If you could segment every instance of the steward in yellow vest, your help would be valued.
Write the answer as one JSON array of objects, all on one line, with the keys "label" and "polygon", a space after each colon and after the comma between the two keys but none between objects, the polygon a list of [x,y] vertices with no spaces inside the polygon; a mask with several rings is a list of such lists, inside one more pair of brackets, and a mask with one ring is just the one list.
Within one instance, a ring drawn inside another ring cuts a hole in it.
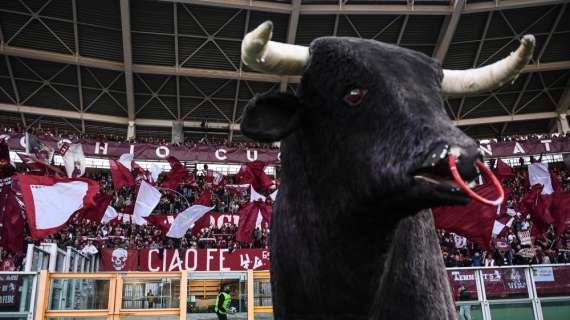
[{"label": "steward in yellow vest", "polygon": [[228,286],[226,286],[221,293],[217,296],[215,304],[214,310],[217,315],[219,320],[227,320],[227,314],[231,301],[231,296],[229,293],[231,292],[231,288]]}]

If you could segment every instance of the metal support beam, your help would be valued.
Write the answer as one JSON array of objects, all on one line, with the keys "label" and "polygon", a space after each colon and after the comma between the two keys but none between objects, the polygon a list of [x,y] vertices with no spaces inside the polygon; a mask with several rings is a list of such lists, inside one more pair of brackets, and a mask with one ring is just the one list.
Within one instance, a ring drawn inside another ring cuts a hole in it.
[{"label": "metal support beam", "polygon": [[188,4],[198,5],[213,6],[231,8],[245,9],[250,10],[270,12],[281,13],[289,14],[292,10],[292,6],[290,4],[265,1],[249,0],[162,0],[160,1],[176,2]]},{"label": "metal support beam", "polygon": [[301,6],[301,14],[322,15],[347,14],[352,15],[369,15],[373,14],[392,15],[449,15],[452,11],[449,5],[415,5],[411,6],[402,4],[403,5],[377,4],[365,4],[367,5],[352,4],[344,5],[341,3],[336,5],[320,4],[307,4]]},{"label": "metal support beam", "polygon": [[131,36],[130,23],[130,0],[120,0],[121,19],[122,31],[123,54],[125,81],[126,94],[128,117],[129,121],[128,123],[127,138],[132,139],[136,137],[135,119],[134,92],[133,76]]},{"label": "metal support beam", "polygon": [[542,6],[553,5],[567,2],[567,0],[493,0],[493,1],[474,3],[468,3],[464,9],[463,13],[473,13],[493,11],[513,9],[521,8],[525,8],[537,6]]},{"label": "metal support beam", "polygon": [[[140,73],[183,76],[240,80],[270,82],[280,82],[281,76],[251,72],[218,70],[210,69],[167,66],[132,64],[132,72],[136,73]],[[57,53],[41,50],[16,47],[4,45],[0,45],[0,54],[39,60],[77,65],[124,72],[125,68],[123,63],[109,60],[83,57]],[[527,65],[521,72],[521,73],[550,71],[570,69],[570,60],[566,61],[552,62]],[[290,82],[297,83],[301,80],[299,76],[289,77]]]},{"label": "metal support beam", "polygon": [[[79,120],[84,119],[88,121],[122,125],[129,125],[129,119],[126,117],[110,116],[101,114],[85,113],[74,111],[68,111],[55,108],[49,108],[30,106],[16,105],[12,104],[0,103],[0,111],[20,113],[56,117]],[[132,125],[158,127],[172,127],[172,120],[145,119],[137,118]],[[208,122],[208,128],[212,129],[239,130],[239,124],[233,124],[231,125],[227,122]],[[184,121],[184,127],[193,128],[201,128],[201,121]]]},{"label": "metal support beam", "polygon": [[559,115],[555,112],[542,112],[538,113],[533,113],[512,115],[485,117],[478,118],[466,119],[457,120],[453,121],[454,125],[459,126],[465,126],[485,124],[499,123],[506,122],[527,121],[531,120],[552,119],[557,117]]},{"label": "metal support beam", "polygon": [[[296,35],[298,27],[299,16],[300,14],[301,0],[292,0],[292,11],[290,15],[288,32],[287,35],[287,43],[291,44],[295,44]],[[284,76],[281,80],[280,85],[280,92],[286,92],[288,83],[288,77]]]},{"label": "metal support beam", "polygon": [[557,110],[558,116],[556,120],[559,133],[566,133],[570,130],[568,121],[566,116],[568,111],[570,107],[570,80],[568,80],[564,91],[559,101]]},{"label": "metal support beam", "polygon": [[443,62],[447,53],[456,30],[461,16],[461,13],[465,4],[465,0],[455,0],[453,6],[453,13],[446,18],[446,23],[444,23],[444,28],[442,28],[442,32],[440,34],[440,38],[432,56],[441,62]]},{"label": "metal support beam", "polygon": [[[446,5],[419,5],[414,3],[402,4],[345,4],[345,1],[339,1],[338,4],[306,4],[301,6],[300,11],[301,14],[320,14],[324,15],[343,14],[360,14],[367,15],[372,14],[393,15],[401,15],[405,14],[414,15],[451,15],[454,9]],[[177,2],[196,5],[201,5],[223,7],[289,14],[294,10],[292,4],[254,0],[160,0],[162,1]],[[558,4],[566,2],[568,0],[490,0],[486,2],[467,4],[464,13],[471,13],[503,10],[537,6],[542,6]]]},{"label": "metal support beam", "polygon": [[[124,125],[128,125],[130,120],[126,117],[110,116],[106,115],[89,113],[84,113],[73,111],[67,111],[55,108],[48,108],[0,103],[0,111],[57,117],[72,119],[84,119],[88,121]],[[559,117],[558,112],[546,112],[499,116],[465,119],[453,121],[456,126],[466,126],[484,124],[499,123],[513,121],[522,121],[546,119],[555,119]],[[137,118],[134,124],[139,126],[162,127],[172,127],[172,120],[147,119]],[[227,122],[208,122],[208,129],[215,129],[239,131],[239,124],[231,124]],[[184,121],[184,127],[189,128],[201,128],[201,121]]]}]

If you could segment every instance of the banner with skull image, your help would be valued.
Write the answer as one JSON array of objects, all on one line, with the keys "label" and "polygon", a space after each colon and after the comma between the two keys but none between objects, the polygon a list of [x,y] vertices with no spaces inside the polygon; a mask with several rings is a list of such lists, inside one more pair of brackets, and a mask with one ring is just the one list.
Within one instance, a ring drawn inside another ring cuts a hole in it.
[{"label": "banner with skull image", "polygon": [[132,249],[127,250],[122,248],[106,248],[102,249],[101,258],[101,271],[136,271],[138,268],[138,250]]}]

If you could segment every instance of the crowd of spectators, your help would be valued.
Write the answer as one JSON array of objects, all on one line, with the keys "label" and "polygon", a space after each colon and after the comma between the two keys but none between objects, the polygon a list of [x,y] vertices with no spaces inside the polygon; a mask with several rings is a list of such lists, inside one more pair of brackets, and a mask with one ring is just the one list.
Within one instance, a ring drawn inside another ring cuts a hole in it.
[{"label": "crowd of spectators", "polygon": [[[126,249],[149,248],[155,249],[168,248],[226,248],[233,249],[245,247],[258,248],[268,248],[269,230],[267,225],[255,230],[252,243],[240,243],[235,240],[237,228],[235,224],[214,225],[192,232],[180,239],[167,238],[163,229],[150,223],[142,226],[131,223],[119,222],[103,224],[76,216],[59,232],[41,241],[57,243],[62,248],[71,246],[86,254],[96,254],[103,248],[114,248],[121,247]],[[457,235],[438,229],[443,258],[447,267],[486,266],[521,264],[556,263],[570,263],[570,230],[556,238],[552,225],[543,237],[533,238],[534,255],[528,255],[528,245],[523,245],[521,236],[531,229],[532,223],[528,214],[524,212],[515,212],[513,224],[494,240],[494,244],[501,243],[500,249],[484,250],[471,241],[456,241]],[[153,214],[176,214],[193,204],[207,186],[201,173],[194,169],[194,175],[199,178],[192,184],[179,186],[177,190],[162,190],[162,197]],[[134,190],[125,188],[115,192],[109,171],[99,170],[88,170],[85,176],[99,182],[102,193],[113,195],[112,206],[119,212],[128,212],[134,205],[135,197]],[[230,192],[221,186],[212,189],[212,204],[215,212],[238,214],[239,208],[249,201],[248,192],[240,193]],[[508,207],[513,210],[529,190],[527,171],[522,161],[515,169],[515,176],[503,181],[504,185],[511,190],[511,196],[507,203]],[[117,137],[104,135],[96,136],[74,135],[66,131],[36,129],[31,130],[34,135],[49,135],[60,138],[104,139],[112,141],[126,141]],[[0,271],[20,268],[21,258],[0,248]],[[570,191],[570,177],[564,163],[555,163],[549,165],[566,191]],[[560,135],[530,135],[501,138],[494,141],[517,141],[537,139],[559,139]],[[137,142],[160,143],[167,143],[163,140],[150,138]],[[23,240],[25,245],[33,242],[27,229],[27,235]],[[1,131],[21,132],[21,128],[2,128]],[[198,143],[209,143],[207,139],[201,139]],[[233,179],[230,175],[227,182],[231,184]]]},{"label": "crowd of spectators", "polygon": [[[570,229],[556,238],[554,227],[550,226],[548,230],[544,235],[530,238],[532,245],[524,245],[525,241],[530,234],[533,223],[528,212],[517,212],[522,206],[518,205],[530,189],[527,170],[526,166],[519,166],[514,168],[515,175],[503,181],[503,185],[511,190],[510,199],[507,200],[507,208],[514,218],[511,226],[505,228],[493,241],[493,245],[497,248],[490,250],[485,250],[472,241],[466,241],[454,234],[443,230],[438,230],[438,234],[445,264],[448,267],[494,266],[560,263],[570,263]],[[554,174],[552,176],[557,178],[565,191],[570,191],[570,180],[564,163],[552,163],[548,165]],[[529,255],[529,247],[534,254]]]},{"label": "crowd of spectators", "polygon": [[570,138],[570,132],[565,134],[554,133],[546,134],[535,134],[521,135],[499,136],[495,137],[497,138],[487,140],[484,142],[488,143],[507,142],[512,141],[521,142],[530,141],[551,140],[555,141],[558,139],[565,139]]},{"label": "crowd of spectators", "polygon": [[[105,224],[87,219],[79,215],[74,215],[68,222],[62,230],[39,241],[33,241],[26,225],[25,236],[23,243],[24,248],[30,243],[56,243],[62,250],[69,246],[87,255],[97,254],[104,248],[144,249],[142,248],[159,249],[214,248],[227,248],[231,251],[240,248],[269,248],[269,226],[265,223],[255,229],[251,243],[236,242],[237,225],[228,222],[222,225],[212,224],[199,230],[193,229],[189,230],[183,238],[179,239],[170,238],[165,236],[165,231],[159,226],[149,223],[145,225],[138,225],[129,221],[117,219]],[[249,192],[229,192],[225,187],[214,187],[206,183],[204,174],[195,170],[196,181],[191,184],[181,185],[175,190],[161,189],[161,200],[152,214],[169,215],[173,216],[192,205],[206,188],[211,192],[211,205],[215,208],[211,211],[226,214],[239,214],[239,208],[249,201]],[[119,212],[132,212],[135,200],[134,188],[124,188],[115,193],[109,171],[97,170],[90,170],[83,176],[98,181],[102,193],[114,195],[110,205]],[[10,271],[22,269],[23,258],[0,248],[0,271]],[[227,176],[227,184],[233,184],[233,177]],[[266,203],[272,205],[271,200],[268,196]],[[23,166],[17,168],[23,171]]]},{"label": "crowd of spectators", "polygon": [[[148,136],[141,136],[134,139],[126,139],[124,135],[108,134],[100,133],[95,135],[82,133],[76,131],[53,129],[48,129],[41,127],[31,127],[26,130],[31,133],[39,137],[44,136],[54,137],[59,139],[66,138],[73,140],[78,139],[90,141],[102,141],[134,144],[141,143],[161,145],[171,145],[170,139],[166,137],[154,135]],[[225,135],[219,136],[205,133],[202,135],[193,135],[185,138],[183,143],[176,145],[182,145],[188,147],[203,145],[209,145],[240,148],[271,149],[279,148],[272,144],[253,142],[255,141],[230,141]],[[13,127],[0,127],[0,132],[9,133],[22,133],[26,131],[19,124]]]}]

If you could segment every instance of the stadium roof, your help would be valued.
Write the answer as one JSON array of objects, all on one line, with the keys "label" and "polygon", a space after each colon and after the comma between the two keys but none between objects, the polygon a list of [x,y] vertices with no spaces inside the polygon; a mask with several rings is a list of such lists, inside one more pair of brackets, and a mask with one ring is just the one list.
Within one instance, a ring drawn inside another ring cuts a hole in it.
[{"label": "stadium roof", "polygon": [[515,48],[521,35],[531,32],[538,40],[533,59],[516,82],[495,92],[450,99],[445,104],[450,117],[469,134],[476,137],[556,131],[559,116],[566,116],[570,102],[570,9],[567,0],[356,0],[184,0],[176,1],[112,0],[1,0],[0,6],[0,122],[63,128],[91,133],[104,132],[126,135],[129,123],[135,123],[137,136],[169,136],[172,120],[184,120],[187,131],[206,131],[238,137],[241,111],[253,93],[274,89],[294,91],[299,78],[260,74],[249,69],[240,62],[240,42],[245,33],[267,19],[274,22],[274,40],[305,45],[319,36],[333,35],[372,38],[420,51],[442,60],[445,67],[463,69],[489,64],[507,55]]}]

